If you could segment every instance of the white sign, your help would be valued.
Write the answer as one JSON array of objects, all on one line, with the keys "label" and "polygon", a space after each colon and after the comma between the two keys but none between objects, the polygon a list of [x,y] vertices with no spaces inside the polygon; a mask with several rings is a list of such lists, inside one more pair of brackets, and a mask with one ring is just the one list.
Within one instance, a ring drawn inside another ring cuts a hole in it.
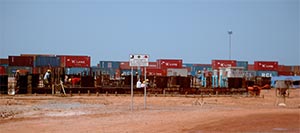
[{"label": "white sign", "polygon": [[130,55],[130,57],[129,66],[133,67],[134,66],[139,66],[144,67],[149,65],[149,55],[142,54],[132,55],[134,54]]}]

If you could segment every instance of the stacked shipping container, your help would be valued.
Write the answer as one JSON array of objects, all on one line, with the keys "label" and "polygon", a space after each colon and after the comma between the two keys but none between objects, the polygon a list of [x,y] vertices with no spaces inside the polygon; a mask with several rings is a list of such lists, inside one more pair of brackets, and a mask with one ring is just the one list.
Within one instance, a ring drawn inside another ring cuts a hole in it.
[{"label": "stacked shipping container", "polygon": [[61,67],[86,67],[84,68],[90,67],[90,65],[91,61],[90,56],[79,56],[63,55],[57,55],[57,57],[60,57],[61,65]]},{"label": "stacked shipping container", "polygon": [[276,61],[255,61],[254,64],[254,70],[255,70],[257,74],[255,75],[259,76],[264,77],[269,77],[278,76],[278,62]]},{"label": "stacked shipping container", "polygon": [[236,67],[237,63],[237,61],[235,60],[212,60],[212,69],[217,70],[220,68],[232,67]]}]

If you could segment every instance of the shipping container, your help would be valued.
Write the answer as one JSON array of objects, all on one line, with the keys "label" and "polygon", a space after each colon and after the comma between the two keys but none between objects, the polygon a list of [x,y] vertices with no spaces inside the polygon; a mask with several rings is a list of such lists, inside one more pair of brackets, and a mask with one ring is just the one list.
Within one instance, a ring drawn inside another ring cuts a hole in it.
[{"label": "shipping container", "polygon": [[9,56],[9,66],[22,66],[33,67],[34,65],[34,58],[31,56]]},{"label": "shipping container", "polygon": [[276,71],[256,71],[256,75],[262,77],[269,77],[278,76],[278,72]]},{"label": "shipping container", "polygon": [[212,60],[212,69],[217,69],[227,67],[236,67],[237,63],[237,61],[235,60]]},{"label": "shipping container", "polygon": [[35,65],[33,66],[38,67],[47,67],[45,66],[52,67],[60,67],[60,58],[58,57],[42,56],[37,56],[34,62],[35,62]]},{"label": "shipping container", "polygon": [[[121,62],[120,65],[120,69],[123,70],[127,70],[131,69],[130,64],[129,66],[129,61],[127,62]],[[157,62],[149,62],[147,67],[145,68],[150,69],[156,69],[157,67]],[[139,67],[133,67],[133,69],[137,69]],[[143,68],[142,66],[141,68]]]},{"label": "shipping container", "polygon": [[[131,75],[131,69],[121,69],[120,72],[122,76],[126,76]],[[137,69],[133,69],[133,73],[134,75],[139,72],[138,71]]]},{"label": "shipping container", "polygon": [[194,64],[196,65],[192,66],[191,71],[191,75],[193,76],[197,75],[199,71],[203,71],[208,70],[209,72],[212,68],[211,64],[205,64],[199,65],[201,64]]},{"label": "shipping container", "polygon": [[167,76],[178,76],[187,77],[188,75],[188,70],[185,68],[168,68],[167,71]]},{"label": "shipping container", "polygon": [[183,63],[182,67],[190,67],[190,68],[195,64],[189,63]]},{"label": "shipping container", "polygon": [[67,68],[76,67],[90,67],[91,60],[90,56],[77,56],[63,55],[59,55],[56,57],[60,57],[61,65],[61,67],[69,67]]},{"label": "shipping container", "polygon": [[255,71],[254,66],[254,64],[248,64],[248,70],[251,71]]},{"label": "shipping container", "polygon": [[278,71],[278,76],[294,76],[296,74],[294,72],[290,71]]},{"label": "shipping container", "polygon": [[247,80],[250,80],[256,77],[257,76],[256,73],[257,75],[256,71],[251,71],[247,70],[249,71],[244,71],[244,75]]},{"label": "shipping container", "polygon": [[[147,76],[167,76],[167,70],[165,69],[160,69],[154,68],[156,69],[146,69],[146,72]],[[142,74],[143,76],[144,74],[144,70],[143,68],[141,72]]]},{"label": "shipping container", "polygon": [[9,59],[4,58],[6,59],[2,58],[0,58],[0,65],[7,64],[8,66],[9,62]]},{"label": "shipping container", "polygon": [[6,68],[4,66],[0,66],[0,75],[6,75]]},{"label": "shipping container", "polygon": [[295,72],[300,72],[300,65],[296,65],[294,66],[290,66],[292,67],[292,71]]},{"label": "shipping container", "polygon": [[157,69],[158,67],[157,66],[157,62],[149,62],[149,66],[148,64],[147,69]]},{"label": "shipping container", "polygon": [[160,69],[175,68],[182,68],[183,64],[183,63],[182,59],[158,59],[157,62],[157,67]]},{"label": "shipping container", "polygon": [[85,75],[89,75],[90,69],[90,68],[75,67],[70,67],[72,68],[65,68],[65,74],[70,75],[80,75],[84,76]]},{"label": "shipping container", "polygon": [[120,67],[120,62],[118,61],[100,61],[99,66],[100,64],[100,68],[103,68],[108,69],[106,68],[111,69],[119,69]]},{"label": "shipping container", "polygon": [[30,56],[34,57],[38,56],[42,56],[55,57],[55,55],[53,54],[20,54],[20,56]]},{"label": "shipping container", "polygon": [[278,67],[278,71],[292,71],[292,66],[279,65]]},{"label": "shipping container", "polygon": [[225,73],[226,74],[221,74],[229,78],[243,78],[245,73],[244,72],[244,67],[228,67],[226,68],[220,68],[220,70],[223,69],[223,70]]},{"label": "shipping container", "polygon": [[[129,65],[129,61],[124,61],[126,62],[120,62],[120,69],[123,70],[130,70],[131,68]],[[137,67],[133,67],[133,69],[137,69]]]},{"label": "shipping container", "polygon": [[278,62],[276,61],[255,61],[254,64],[254,69],[257,71],[277,71],[278,69]]},{"label": "shipping container", "polygon": [[237,61],[236,64],[237,67],[243,67],[245,69],[243,70],[248,70],[248,61]]},{"label": "shipping container", "polygon": [[32,67],[28,67],[16,66],[8,66],[6,70],[7,74],[10,76],[14,76],[14,74],[15,74],[17,70],[19,70],[21,75],[32,74]]}]

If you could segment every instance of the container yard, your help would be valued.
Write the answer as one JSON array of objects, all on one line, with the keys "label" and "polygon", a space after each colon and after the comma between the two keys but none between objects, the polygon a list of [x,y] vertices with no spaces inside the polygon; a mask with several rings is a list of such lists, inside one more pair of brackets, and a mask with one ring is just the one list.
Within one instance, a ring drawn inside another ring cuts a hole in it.
[{"label": "container yard", "polygon": [[[95,66],[91,66],[91,57],[86,55],[77,55],[29,54],[21,54],[18,56],[10,56],[6,59],[1,59],[1,76],[6,76],[6,78],[13,78],[17,71],[21,74],[22,85],[18,88],[13,88],[14,83],[7,83],[6,87],[1,87],[1,94],[8,94],[9,89],[18,89],[22,90],[17,94],[42,94],[49,93],[53,94],[53,88],[45,88],[43,84],[43,76],[47,70],[52,70],[52,81],[54,86],[59,84],[62,80],[66,91],[76,93],[80,91],[82,93],[92,92],[97,93],[119,93],[130,94],[130,76],[133,75],[134,80],[134,84],[139,80],[144,81],[144,68],[133,67],[133,73],[131,73],[131,68],[128,61],[101,61]],[[148,81],[148,87],[149,93],[166,94],[164,93],[185,94],[209,94],[213,95],[222,93],[227,94],[237,93],[244,94],[248,94],[248,89],[249,85],[257,85],[264,86],[261,80],[269,80],[265,82],[272,89],[271,82],[272,77],[285,76],[299,76],[299,66],[289,66],[281,65],[276,61],[256,61],[252,64],[247,61],[227,60],[223,60],[213,59],[211,64],[192,63],[186,63],[181,59],[157,59],[156,62],[149,62],[149,66],[145,68]],[[298,86],[298,81],[293,81],[293,86]],[[138,93],[144,90],[133,89]]]},{"label": "container yard", "polygon": [[[300,83],[299,66],[284,66],[275,61],[257,61],[252,64],[247,61],[225,60],[212,60],[211,64],[201,64],[201,62],[194,64],[186,63],[181,59],[158,59],[154,62],[149,62],[149,67],[133,67],[133,73],[128,61],[101,61],[95,66],[91,66],[91,57],[86,55],[46,55],[22,54],[18,56],[10,56],[6,59],[1,59],[0,74],[1,79],[0,100],[0,128],[5,132],[11,132],[30,131],[32,127],[42,132],[45,128],[51,132],[58,132],[66,126],[81,128],[69,128],[67,132],[79,132],[88,130],[92,132],[123,132],[126,126],[126,132],[199,132],[212,132],[217,131],[234,132],[227,123],[238,125],[235,129],[244,132],[253,132],[257,131],[270,132],[286,131],[291,132],[298,132],[300,129],[298,125],[299,121],[295,115],[299,115],[300,103]],[[45,85],[43,79],[45,72],[51,71],[52,86]],[[288,89],[283,93],[281,88],[277,86],[277,81],[290,81]],[[137,87],[138,80],[146,85],[147,109],[143,103],[144,88]],[[134,102],[133,110],[130,111],[131,75],[134,83],[133,90]],[[27,122],[40,123],[47,123],[47,125],[36,127],[37,123],[25,127]],[[261,123],[260,118],[268,119],[274,123]],[[282,119],[287,120],[288,125],[281,125]],[[121,126],[115,126],[117,122],[128,123]],[[136,124],[142,124],[146,128],[137,128]],[[58,124],[54,120],[62,120],[64,124]],[[20,75],[17,82],[15,75],[18,71]],[[12,124],[21,128],[10,128]],[[249,123],[256,128],[249,128]],[[284,102],[284,106],[278,105]],[[144,78],[146,69],[146,79]]]}]

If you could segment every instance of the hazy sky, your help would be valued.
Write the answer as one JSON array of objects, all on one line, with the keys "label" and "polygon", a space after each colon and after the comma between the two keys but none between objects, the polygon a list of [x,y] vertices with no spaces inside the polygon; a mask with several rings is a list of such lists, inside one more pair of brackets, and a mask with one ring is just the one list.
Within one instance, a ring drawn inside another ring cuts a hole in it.
[{"label": "hazy sky", "polygon": [[183,59],[184,63],[211,63],[211,59],[229,59],[229,39],[228,30],[233,30],[231,59],[253,62],[258,60],[263,61],[270,60],[277,61],[281,64],[290,65],[300,65],[300,4],[299,0],[0,0],[0,58],[5,58],[9,55],[30,54],[57,54],[88,55],[92,57],[92,65],[96,65],[100,60],[105,60],[128,61],[131,53],[149,54],[151,62],[160,58]]}]

